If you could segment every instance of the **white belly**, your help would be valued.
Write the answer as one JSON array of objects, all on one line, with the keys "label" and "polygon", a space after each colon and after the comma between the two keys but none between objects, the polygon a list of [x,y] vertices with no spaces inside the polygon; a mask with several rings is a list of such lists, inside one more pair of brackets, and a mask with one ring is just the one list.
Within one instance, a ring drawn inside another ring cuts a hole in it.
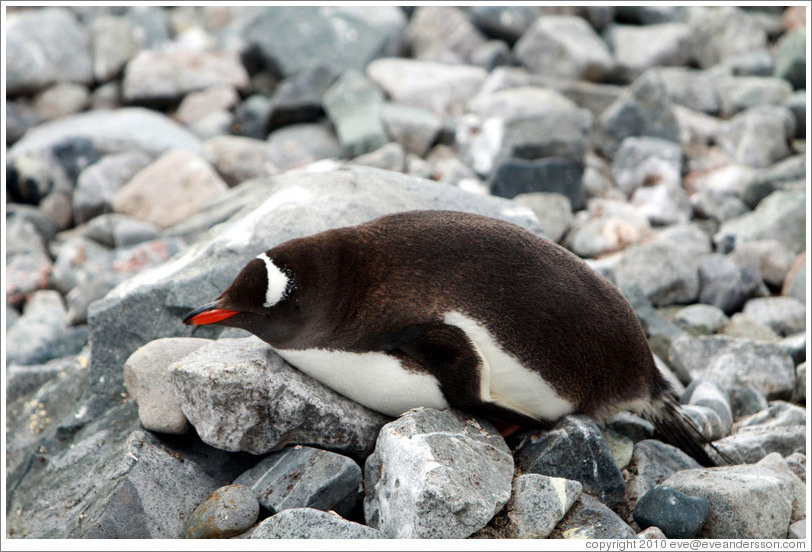
[{"label": "white belly", "polygon": [[474,319],[455,310],[445,315],[444,322],[462,329],[473,343],[482,361],[480,388],[480,398],[485,402],[490,402],[537,419],[553,421],[574,411],[574,405],[562,397],[535,371],[524,367],[517,358],[502,349],[488,330]]},{"label": "white belly", "polygon": [[397,417],[409,409],[421,406],[439,409],[445,409],[449,406],[440,389],[438,381],[431,375],[411,372],[404,369],[399,360],[386,354],[373,352],[359,353],[319,349],[297,350],[287,350],[277,349],[277,353],[298,369],[339,393],[367,407],[390,416]]}]

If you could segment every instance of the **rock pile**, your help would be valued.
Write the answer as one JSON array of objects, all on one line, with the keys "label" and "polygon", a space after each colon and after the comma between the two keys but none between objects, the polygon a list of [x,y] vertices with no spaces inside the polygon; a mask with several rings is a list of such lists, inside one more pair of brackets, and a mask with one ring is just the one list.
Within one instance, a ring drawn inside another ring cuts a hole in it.
[{"label": "rock pile", "polygon": [[[7,24],[6,289],[7,536],[14,538],[396,538],[738,538],[804,538],[806,511],[806,77],[804,7],[567,7],[224,7],[9,7]],[[397,211],[436,208],[461,210],[502,218],[563,244],[615,284],[635,308],[660,366],[680,394],[686,413],[735,465],[706,469],[657,439],[650,424],[625,412],[600,425],[579,415],[567,416],[550,432],[527,432],[505,441],[489,422],[459,412],[416,409],[395,420],[365,409],[293,369],[260,342],[240,331],[181,325],[185,312],[217,296],[249,258],[281,241]]]}]

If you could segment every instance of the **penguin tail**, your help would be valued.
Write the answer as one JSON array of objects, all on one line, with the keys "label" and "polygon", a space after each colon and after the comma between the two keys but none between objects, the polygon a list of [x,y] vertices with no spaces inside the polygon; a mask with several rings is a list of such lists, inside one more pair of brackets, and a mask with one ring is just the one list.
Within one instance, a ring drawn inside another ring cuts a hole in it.
[{"label": "penguin tail", "polygon": [[714,467],[718,465],[707,452],[705,446],[709,446],[723,462],[729,465],[736,464],[730,458],[719,450],[701,431],[692,420],[681,410],[677,398],[667,384],[652,399],[651,403],[642,413],[643,417],[653,424],[658,435],[665,442],[678,448],[690,456],[704,467]]}]

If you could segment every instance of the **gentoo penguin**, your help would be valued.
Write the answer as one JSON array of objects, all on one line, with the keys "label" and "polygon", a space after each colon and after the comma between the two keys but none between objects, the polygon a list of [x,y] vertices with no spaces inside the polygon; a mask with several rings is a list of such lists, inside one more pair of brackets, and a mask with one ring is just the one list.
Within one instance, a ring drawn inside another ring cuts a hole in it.
[{"label": "gentoo penguin", "polygon": [[393,416],[419,406],[442,409],[450,406],[499,421],[527,426],[548,427],[565,414],[580,412],[599,420],[626,408],[649,418],[665,440],[683,449],[706,467],[714,464],[703,448],[704,437],[680,411],[670,386],[658,370],[636,315],[619,290],[569,251],[514,224],[492,218],[459,212],[431,210],[404,212],[282,243],[251,260],[218,299],[187,314],[184,324],[217,324],[245,329],[268,343],[289,363],[338,392],[374,410]]}]

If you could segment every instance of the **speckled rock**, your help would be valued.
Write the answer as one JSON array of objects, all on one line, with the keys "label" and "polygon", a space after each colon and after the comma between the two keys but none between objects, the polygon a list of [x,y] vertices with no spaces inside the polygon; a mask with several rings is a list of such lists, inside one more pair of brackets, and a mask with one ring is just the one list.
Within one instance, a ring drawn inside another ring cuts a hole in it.
[{"label": "speckled rock", "polygon": [[508,538],[546,538],[569,510],[581,494],[582,485],[577,481],[534,474],[525,474],[514,479],[511,498],[506,507],[508,521],[507,532]]},{"label": "speckled rock", "polygon": [[667,538],[676,539],[689,539],[695,536],[707,519],[710,508],[709,500],[702,498],[694,498],[665,485],[658,485],[645,494],[634,506],[634,519],[641,528],[656,526],[661,529]]},{"label": "speckled rock", "polygon": [[634,539],[638,538],[633,529],[614,512],[598,500],[587,494],[582,493],[580,498],[570,509],[568,513],[559,523],[549,537],[560,539]]},{"label": "speckled rock", "polygon": [[768,325],[778,334],[784,336],[804,331],[806,327],[806,309],[803,303],[792,297],[765,297],[750,299],[744,306],[743,313]]},{"label": "speckled rock", "polygon": [[257,519],[259,512],[259,504],[250,489],[243,485],[235,484],[219,488],[206,498],[192,513],[186,520],[184,526],[185,537],[194,539],[203,538],[228,538],[243,532],[251,526]]},{"label": "speckled rock", "polygon": [[681,309],[674,315],[674,322],[681,327],[694,334],[710,334],[715,333],[722,329],[730,320],[721,309],[712,305],[698,304],[694,304]]},{"label": "speckled rock", "polygon": [[309,508],[296,508],[283,511],[262,521],[251,533],[249,538],[258,539],[373,539],[386,538],[381,532],[368,526],[346,520],[336,514]]}]

